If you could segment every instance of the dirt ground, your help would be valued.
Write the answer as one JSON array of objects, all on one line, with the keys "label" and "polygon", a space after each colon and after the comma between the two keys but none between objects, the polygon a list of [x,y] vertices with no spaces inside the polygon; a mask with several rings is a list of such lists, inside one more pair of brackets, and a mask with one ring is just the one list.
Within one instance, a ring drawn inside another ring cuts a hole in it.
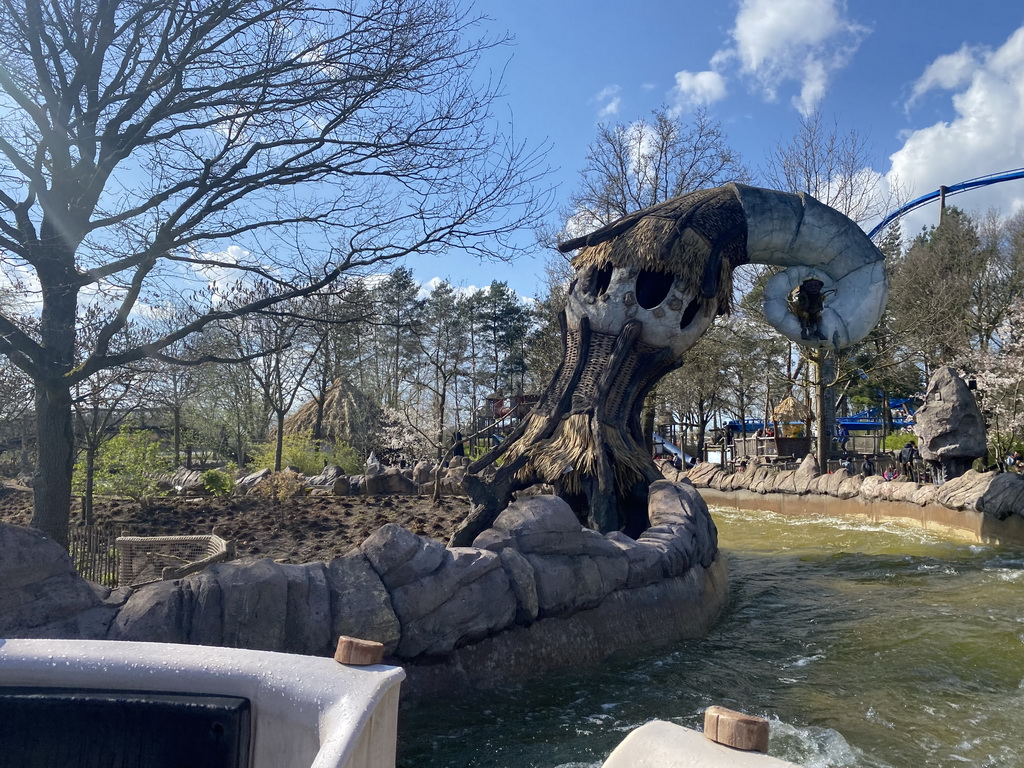
[{"label": "dirt ground", "polygon": [[[345,554],[386,523],[396,523],[418,534],[446,542],[455,527],[469,511],[468,499],[442,496],[441,506],[435,507],[428,496],[394,495],[390,496],[321,496],[301,497],[281,502],[249,496],[220,498],[208,497],[187,498],[175,497],[158,498],[145,513],[137,503],[127,500],[96,499],[95,514],[97,524],[110,527],[113,533],[141,536],[210,534],[216,526],[220,535],[236,543],[237,557],[268,557],[281,562],[300,563],[327,561]],[[0,521],[26,526],[31,516],[32,498],[31,489],[0,485]],[[72,522],[81,520],[80,506],[75,500],[72,510]]]}]

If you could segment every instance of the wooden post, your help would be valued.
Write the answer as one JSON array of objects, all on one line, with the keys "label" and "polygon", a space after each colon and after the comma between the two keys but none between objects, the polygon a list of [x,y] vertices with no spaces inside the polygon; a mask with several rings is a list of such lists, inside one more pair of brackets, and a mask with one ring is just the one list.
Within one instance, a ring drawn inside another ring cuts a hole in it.
[{"label": "wooden post", "polygon": [[379,642],[343,636],[340,636],[334,658],[338,663],[362,666],[380,664],[383,658],[384,646]]},{"label": "wooden post", "polygon": [[720,744],[742,750],[767,753],[769,738],[769,723],[767,719],[742,713],[719,706],[711,706],[705,711],[704,734],[708,739]]}]

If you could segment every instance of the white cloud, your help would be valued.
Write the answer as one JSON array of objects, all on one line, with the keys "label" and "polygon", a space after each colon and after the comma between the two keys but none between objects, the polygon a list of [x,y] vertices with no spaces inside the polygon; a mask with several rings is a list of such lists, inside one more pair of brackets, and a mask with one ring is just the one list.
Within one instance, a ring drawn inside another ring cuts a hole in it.
[{"label": "white cloud", "polygon": [[672,92],[672,97],[676,107],[680,110],[709,105],[721,100],[727,95],[726,80],[720,73],[712,70],[697,72],[684,71],[676,72],[675,79],[675,87]]},{"label": "white cloud", "polygon": [[732,44],[716,53],[711,64],[718,69],[729,63],[738,62],[740,73],[755,80],[766,99],[775,100],[780,87],[789,81],[799,84],[799,95],[793,98],[794,105],[804,116],[812,112],[824,95],[831,75],[849,61],[867,30],[846,17],[844,0],[742,0],[731,32]]},{"label": "white cloud", "polygon": [[599,105],[597,116],[599,120],[614,116],[618,114],[621,106],[621,96],[620,98],[621,87],[617,85],[608,85],[591,98],[590,102]]},{"label": "white cloud", "polygon": [[952,90],[959,88],[967,84],[980,65],[973,50],[965,44],[959,51],[939,57],[927,67],[921,77],[915,82],[908,107],[921,96],[933,89]]},{"label": "white cloud", "polygon": [[474,285],[454,285],[447,279],[436,276],[421,283],[417,296],[421,299],[427,298],[437,287],[443,283],[448,283],[455,295],[459,297],[465,297],[473,294],[482,289]]},{"label": "white cloud", "polygon": [[[969,78],[961,78],[951,97],[955,118],[911,132],[902,147],[890,157],[889,182],[898,179],[916,197],[948,185],[985,175],[1018,168],[1024,165],[1024,72],[1024,29],[1024,25],[1013,33],[1003,45],[994,51],[975,51],[975,64]],[[1024,205],[1024,183],[1017,181],[987,187],[953,198],[952,203],[969,210],[980,211],[993,207],[1008,215]],[[917,84],[934,83],[927,88],[958,82],[949,68],[949,56],[940,57],[927,68]],[[904,220],[904,234],[913,235],[925,224],[935,224],[938,212],[929,208]],[[940,81],[943,60],[948,79]]]}]

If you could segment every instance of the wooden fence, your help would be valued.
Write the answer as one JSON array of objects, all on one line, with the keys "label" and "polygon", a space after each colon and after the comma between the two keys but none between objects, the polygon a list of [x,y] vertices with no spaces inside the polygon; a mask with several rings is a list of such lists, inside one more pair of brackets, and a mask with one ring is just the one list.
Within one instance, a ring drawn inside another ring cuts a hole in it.
[{"label": "wooden fence", "polygon": [[120,531],[104,526],[71,526],[69,530],[69,553],[79,574],[88,580],[112,588],[118,587],[118,555],[115,541]]}]

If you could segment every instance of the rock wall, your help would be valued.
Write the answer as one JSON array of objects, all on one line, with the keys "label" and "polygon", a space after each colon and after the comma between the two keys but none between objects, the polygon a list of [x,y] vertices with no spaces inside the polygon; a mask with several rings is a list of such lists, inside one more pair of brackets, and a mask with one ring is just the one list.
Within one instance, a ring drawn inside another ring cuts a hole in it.
[{"label": "rock wall", "polygon": [[690,483],[664,481],[651,486],[649,511],[652,527],[635,541],[615,532],[604,536],[581,526],[568,504],[554,496],[532,496],[513,503],[469,548],[451,548],[389,523],[347,555],[327,563],[288,565],[261,559],[216,564],[183,579],[112,591],[81,580],[60,547],[34,531],[0,524],[0,583],[6,587],[0,606],[0,637],[67,637],[187,643],[330,655],[340,634],[383,642],[391,661],[424,672],[410,674],[410,687],[421,690],[454,690],[453,683],[485,685],[550,668],[596,661],[626,646],[704,635],[726,602],[727,592],[715,526],[700,495]]},{"label": "rock wall", "polygon": [[[916,506],[920,508],[937,506],[947,510],[982,514],[986,520],[964,522],[963,529],[986,531],[985,536],[992,540],[1017,540],[1018,522],[1024,522],[1024,476],[1013,473],[981,473],[971,470],[941,485],[923,484],[897,480],[887,481],[881,476],[864,477],[842,469],[830,474],[820,474],[815,456],[809,454],[797,469],[776,471],[769,468],[752,466],[743,472],[728,473],[713,463],[703,463],[682,474],[666,465],[663,471],[669,479],[677,480],[686,477],[697,487],[728,493],[746,491],[763,496],[773,494],[804,496],[825,496],[843,500],[857,500],[870,504],[889,502]],[[985,525],[986,521],[1007,521],[1005,537],[998,536],[997,526]],[[901,512],[892,516],[907,516]]]}]

